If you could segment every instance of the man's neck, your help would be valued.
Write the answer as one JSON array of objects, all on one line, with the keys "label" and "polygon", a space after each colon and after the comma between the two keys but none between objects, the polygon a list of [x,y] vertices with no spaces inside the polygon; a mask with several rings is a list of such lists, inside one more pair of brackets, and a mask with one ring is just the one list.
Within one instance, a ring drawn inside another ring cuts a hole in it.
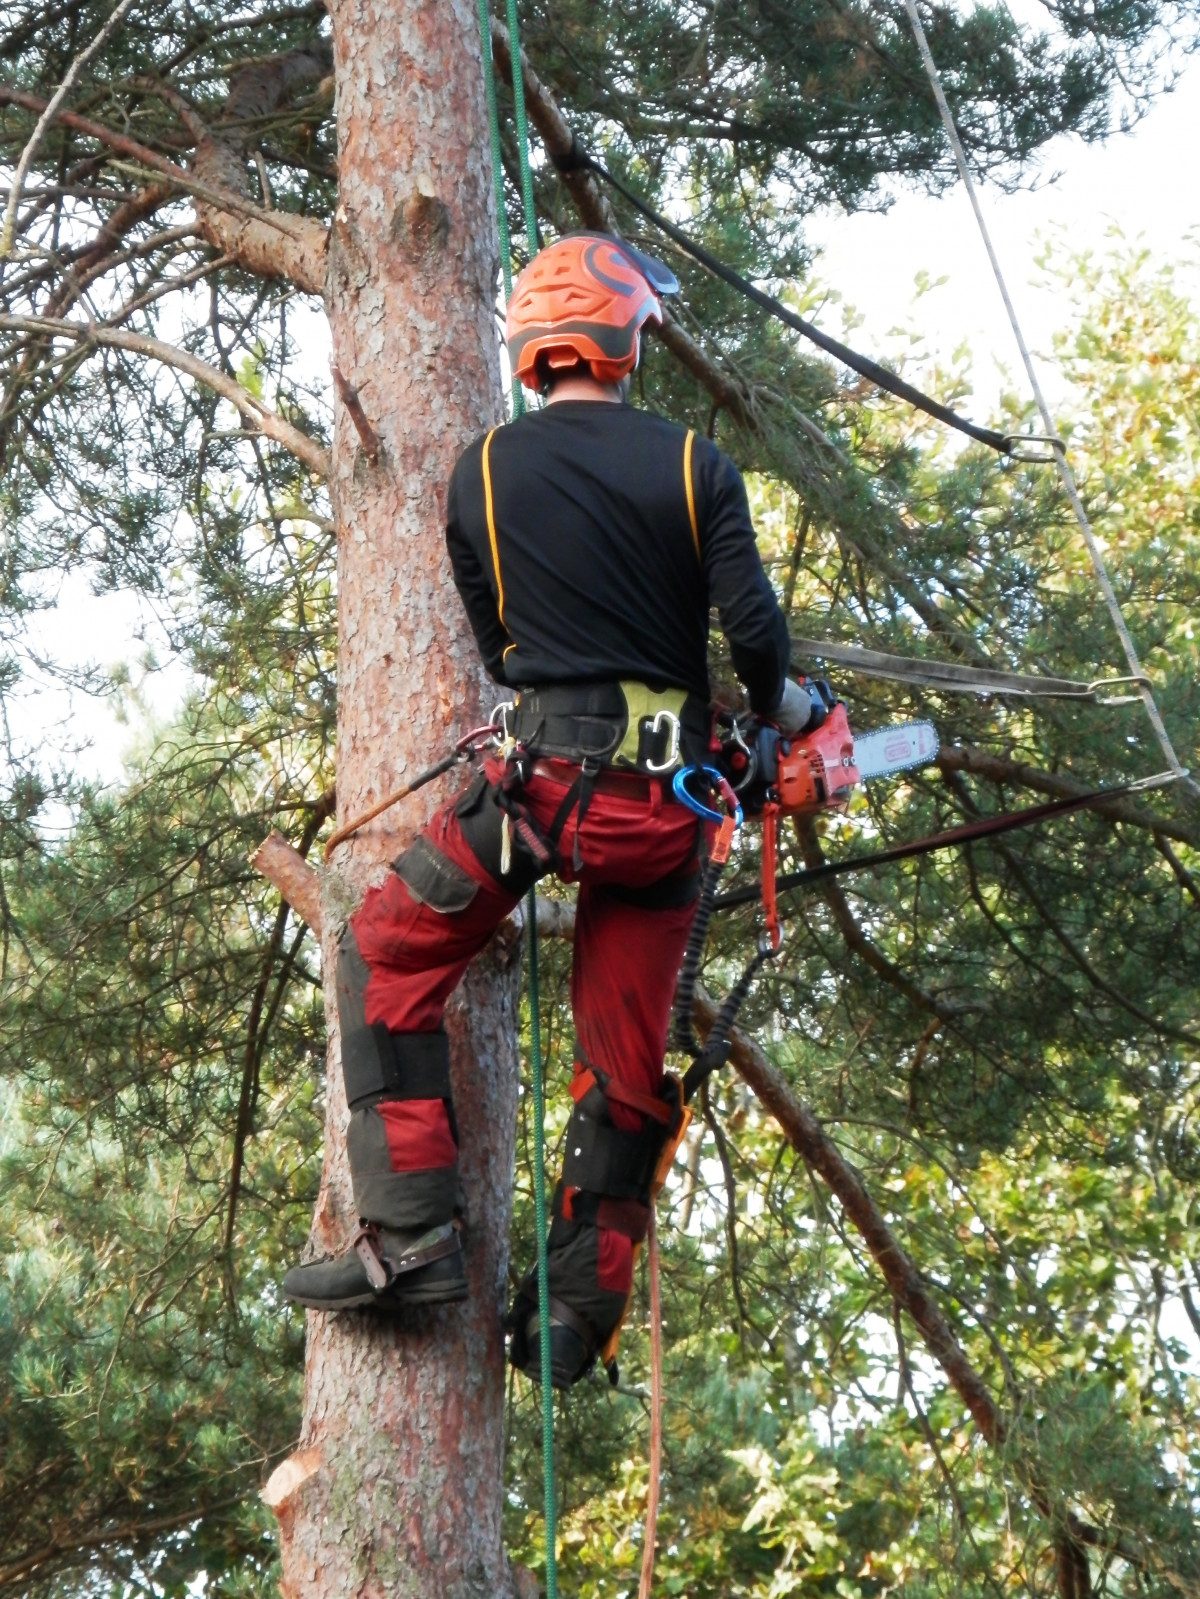
[{"label": "man's neck", "polygon": [[601,383],[589,375],[570,374],[555,381],[546,399],[547,406],[566,401],[597,401],[620,404],[624,401],[623,385],[619,383]]}]

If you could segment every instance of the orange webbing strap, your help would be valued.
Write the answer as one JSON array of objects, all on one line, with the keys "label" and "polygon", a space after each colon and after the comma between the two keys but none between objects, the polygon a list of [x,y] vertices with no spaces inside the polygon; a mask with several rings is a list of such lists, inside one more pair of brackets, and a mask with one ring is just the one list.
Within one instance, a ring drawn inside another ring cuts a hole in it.
[{"label": "orange webbing strap", "polygon": [[762,809],[762,898],[764,918],[768,937],[773,950],[779,949],[781,934],[777,903],[776,871],[777,865],[777,823],[780,807],[773,802],[767,802]]},{"label": "orange webbing strap", "polygon": [[660,1098],[642,1093],[624,1085],[606,1075],[603,1082],[592,1067],[587,1067],[577,1071],[570,1085],[570,1093],[577,1104],[594,1088],[598,1086],[606,1098],[615,1103],[623,1104],[666,1125],[670,1123],[674,1114],[672,1107]]}]

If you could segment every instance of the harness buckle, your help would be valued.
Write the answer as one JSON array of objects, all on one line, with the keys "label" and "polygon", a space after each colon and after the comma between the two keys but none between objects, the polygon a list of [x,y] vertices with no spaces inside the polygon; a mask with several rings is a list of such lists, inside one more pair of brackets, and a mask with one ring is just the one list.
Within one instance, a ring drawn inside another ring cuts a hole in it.
[{"label": "harness buckle", "polygon": [[384,1259],[379,1245],[377,1228],[368,1223],[361,1223],[351,1238],[351,1246],[362,1262],[371,1288],[377,1293],[383,1291],[390,1283],[394,1275]]}]

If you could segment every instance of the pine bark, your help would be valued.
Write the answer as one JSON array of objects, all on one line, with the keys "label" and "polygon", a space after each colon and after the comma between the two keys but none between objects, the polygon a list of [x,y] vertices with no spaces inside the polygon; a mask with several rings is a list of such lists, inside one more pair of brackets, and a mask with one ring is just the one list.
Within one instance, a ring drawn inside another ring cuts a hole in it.
[{"label": "pine bark", "polygon": [[[483,675],[450,577],[443,536],[446,484],[464,443],[500,416],[499,364],[494,322],[495,238],[477,17],[464,0],[332,0],[340,186],[326,286],[338,398],[331,483],[339,536],[338,811],[342,822],[400,784],[489,708]],[[504,1356],[501,1332],[516,1111],[516,968],[499,948],[476,963],[448,1020],[463,1162],[469,1302],[391,1319],[364,1312],[309,1315],[303,1437],[271,1497],[280,1523],[284,1594],[290,1599],[444,1596],[448,1599],[502,1599],[514,1590],[501,1545]],[[330,1040],[325,1172],[312,1241],[317,1252],[344,1249],[354,1223],[344,1144],[345,1114],[332,983],[334,943],[346,916],[448,790],[444,779],[341,846],[323,877],[322,921]],[[369,453],[345,400],[350,392],[369,421],[379,448]]]}]

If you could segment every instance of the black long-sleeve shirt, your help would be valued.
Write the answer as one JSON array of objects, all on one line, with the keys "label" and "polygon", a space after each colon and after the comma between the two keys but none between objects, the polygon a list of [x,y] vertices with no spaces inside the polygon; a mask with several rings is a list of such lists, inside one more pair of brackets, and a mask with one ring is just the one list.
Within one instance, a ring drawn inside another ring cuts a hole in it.
[{"label": "black long-sleeve shirt", "polygon": [[622,680],[641,681],[657,691],[673,686],[708,700],[707,641],[710,605],[716,606],[734,665],[756,711],[769,712],[779,703],[790,653],[786,625],[758,555],[744,484],[734,464],[711,441],[631,406],[603,401],[563,401],[527,415],[473,442],[456,463],[448,493],[447,539],[454,575],[486,667],[496,681],[515,687]]}]

